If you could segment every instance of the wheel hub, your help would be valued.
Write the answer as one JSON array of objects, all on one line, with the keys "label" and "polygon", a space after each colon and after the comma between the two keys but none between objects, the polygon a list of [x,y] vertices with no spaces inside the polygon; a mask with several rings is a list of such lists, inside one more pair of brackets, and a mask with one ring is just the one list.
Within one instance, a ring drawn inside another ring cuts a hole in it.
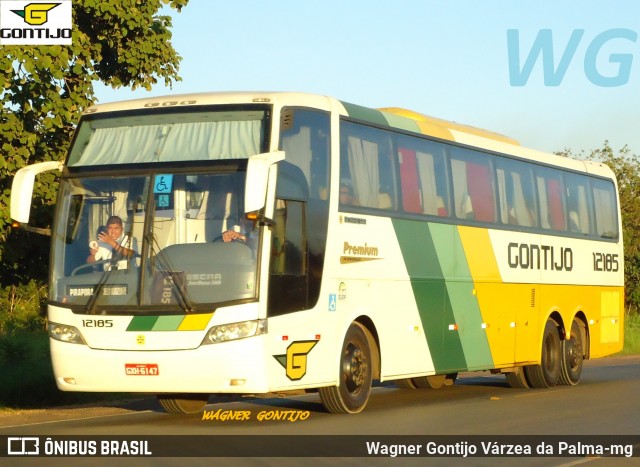
[{"label": "wheel hub", "polygon": [[353,346],[349,346],[348,352],[345,358],[345,367],[346,382],[347,386],[351,392],[356,390],[365,384],[366,376],[368,368],[368,365],[360,348]]}]

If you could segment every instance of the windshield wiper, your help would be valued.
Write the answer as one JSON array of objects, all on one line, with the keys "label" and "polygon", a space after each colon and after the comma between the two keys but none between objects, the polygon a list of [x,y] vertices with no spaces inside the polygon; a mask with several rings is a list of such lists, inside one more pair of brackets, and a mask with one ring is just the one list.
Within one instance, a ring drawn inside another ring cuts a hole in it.
[{"label": "windshield wiper", "polygon": [[85,307],[86,314],[92,314],[94,311],[95,305],[111,274],[113,270],[117,268],[117,263],[123,258],[119,258],[114,251],[111,256],[106,262],[102,263],[105,268],[98,282]]},{"label": "windshield wiper", "polygon": [[160,248],[154,235],[150,232],[145,235],[145,240],[149,243],[152,255],[154,253],[157,260],[158,269],[162,274],[166,274],[168,277],[170,285],[176,296],[178,304],[185,313],[191,313],[195,311],[193,306],[188,298],[188,294],[185,288],[183,288],[184,282],[180,279],[179,272],[174,271],[169,259],[162,249]]}]

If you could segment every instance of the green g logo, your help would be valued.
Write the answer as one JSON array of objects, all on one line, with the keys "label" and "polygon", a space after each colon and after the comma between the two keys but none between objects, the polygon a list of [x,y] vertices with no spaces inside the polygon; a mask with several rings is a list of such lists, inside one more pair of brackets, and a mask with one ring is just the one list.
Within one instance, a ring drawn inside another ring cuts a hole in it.
[{"label": "green g logo", "polygon": [[40,25],[45,24],[48,20],[48,11],[49,11],[59,5],[59,3],[32,3],[25,6],[24,10],[12,10],[13,12],[22,17],[27,24],[32,25]]},{"label": "green g logo", "polygon": [[286,370],[286,375],[290,380],[295,381],[302,379],[306,375],[307,369],[307,356],[312,349],[316,345],[318,341],[314,340],[308,341],[300,341],[292,342],[287,349],[287,353],[280,355],[274,355],[274,357]]}]

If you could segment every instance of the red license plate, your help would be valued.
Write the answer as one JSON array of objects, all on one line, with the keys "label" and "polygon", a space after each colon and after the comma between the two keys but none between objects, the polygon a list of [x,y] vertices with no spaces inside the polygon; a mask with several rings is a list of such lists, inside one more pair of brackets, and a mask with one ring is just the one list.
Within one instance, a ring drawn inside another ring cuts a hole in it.
[{"label": "red license plate", "polygon": [[126,375],[137,376],[155,376],[159,375],[159,368],[157,364],[147,364],[149,363],[134,364],[126,363],[125,366],[125,371]]}]

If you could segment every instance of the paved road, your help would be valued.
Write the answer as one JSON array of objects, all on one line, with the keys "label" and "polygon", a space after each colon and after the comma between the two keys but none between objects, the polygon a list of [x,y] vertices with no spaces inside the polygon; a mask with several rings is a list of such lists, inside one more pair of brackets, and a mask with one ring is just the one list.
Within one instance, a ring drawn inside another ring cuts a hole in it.
[{"label": "paved road", "polygon": [[[379,435],[399,435],[400,444],[423,444],[437,435],[451,435],[453,441],[474,440],[477,435],[500,441],[495,435],[519,435],[525,444],[533,436],[593,435],[640,435],[640,356],[607,358],[586,363],[581,383],[575,387],[560,386],[546,390],[514,389],[508,387],[503,376],[484,373],[462,375],[454,386],[433,391],[397,389],[389,383],[375,388],[366,411],[356,416],[338,416],[325,413],[316,394],[284,398],[212,398],[204,414],[182,416],[163,413],[153,398],[120,403],[110,407],[91,407],[31,412],[0,416],[0,436],[108,436],[188,435],[191,443],[215,443],[221,437],[209,435],[240,435],[243,447],[252,442],[246,435],[337,435],[358,444]],[[640,464],[640,458],[582,457],[547,458],[531,457],[518,459],[519,465],[576,465],[584,463],[600,466]],[[515,465],[517,458],[490,458],[462,459],[439,457],[393,459],[394,464],[413,465],[418,461],[432,465],[451,465],[452,461],[461,465]],[[226,459],[239,466],[248,463],[280,465],[297,465],[294,459],[254,458],[249,459]],[[331,449],[331,438],[308,438],[306,442],[317,443],[309,448]],[[342,463],[361,464],[362,458],[341,458]],[[388,458],[367,459],[367,463],[384,463],[392,460]],[[151,459],[136,459],[140,465],[152,465]],[[206,459],[190,459],[189,464],[197,461],[210,466]],[[634,445],[634,453],[640,457],[640,445]],[[365,438],[345,438],[344,435],[361,435]],[[435,438],[438,444],[447,442],[447,438]],[[196,434],[210,437],[193,438]],[[235,438],[228,438],[230,446]]]}]

